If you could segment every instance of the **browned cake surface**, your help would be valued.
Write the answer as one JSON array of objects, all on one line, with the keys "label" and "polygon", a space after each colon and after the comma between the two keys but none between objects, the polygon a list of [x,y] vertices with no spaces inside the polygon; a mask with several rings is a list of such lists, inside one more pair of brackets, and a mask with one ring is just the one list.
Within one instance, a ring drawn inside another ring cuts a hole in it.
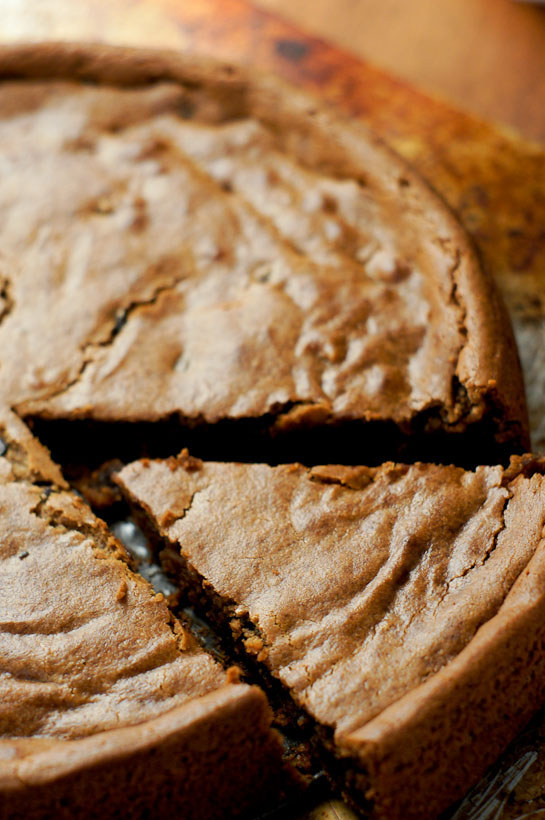
[{"label": "browned cake surface", "polygon": [[263,693],[257,688],[238,684],[223,686],[142,723],[97,733],[75,740],[52,738],[11,739],[1,742],[0,788],[2,792],[0,816],[3,820],[48,820],[53,817],[71,820],[76,816],[90,820],[135,820],[158,813],[174,815],[193,820],[254,816],[260,807],[280,799],[286,780],[281,774],[279,742],[270,730],[270,713]]},{"label": "browned cake surface", "polygon": [[[172,615],[162,595],[156,595],[146,580],[131,571],[123,548],[77,496],[53,482],[58,471],[13,415],[3,412],[1,434],[7,448],[0,460],[0,643],[2,658],[0,681],[0,787],[3,793],[0,817],[16,817],[77,816],[79,809],[88,817],[139,816],[148,803],[173,807],[206,787],[217,794],[204,802],[204,816],[229,815],[260,799],[259,790],[268,791],[279,773],[279,750],[268,729],[268,709],[263,694],[244,686],[226,686],[226,674]],[[166,787],[163,783],[171,765],[164,761],[145,775],[147,756],[165,757],[171,755],[186,785]],[[115,783],[131,777],[138,779],[125,814],[119,814],[120,805],[127,802]],[[252,750],[252,761],[243,762],[252,747],[254,733],[260,748]],[[83,790],[77,780],[83,776],[87,785]],[[89,790],[93,791],[94,806],[89,805]]]},{"label": "browned cake surface", "polygon": [[[502,697],[476,717],[460,699],[462,673],[456,670],[479,645],[500,679],[515,656],[496,646],[496,625],[519,608],[521,616],[530,616],[532,641],[539,626],[533,608],[545,606],[544,594],[535,587],[529,594],[521,578],[530,566],[543,575],[540,541],[545,520],[545,478],[518,463],[507,473],[498,466],[466,472],[458,468],[419,464],[409,467],[389,464],[376,468],[278,466],[204,463],[199,466],[182,458],[177,461],[143,461],[125,467],[118,480],[133,502],[141,507],[163,539],[178,544],[183,558],[223,600],[235,635],[242,630],[246,651],[255,654],[319,723],[332,728],[338,749],[359,749],[353,738],[380,722],[371,746],[379,748],[396,728],[397,741],[412,760],[411,777],[419,765],[423,777],[431,777],[423,763],[433,728],[416,745],[402,732],[405,700],[421,699],[423,715],[427,688],[433,689],[432,702],[461,709],[444,738],[443,761],[453,761],[459,753],[464,777],[474,780],[500,749],[490,751],[487,734],[496,717],[496,708],[505,710],[501,741],[505,743],[536,704],[533,694],[515,718],[508,710],[518,710],[517,695],[534,663],[543,664],[540,652],[527,658],[527,670],[502,683]],[[453,777],[431,797],[426,815],[448,804],[468,782]],[[413,801],[410,811],[421,810],[408,776],[398,771],[398,805],[388,809],[398,816],[399,802]],[[401,717],[379,721],[398,704]],[[463,731],[473,734],[471,750],[460,735]],[[373,757],[367,742],[361,758]],[[247,622],[253,625],[253,632],[243,632]],[[479,693],[486,700],[487,681]],[[433,774],[426,790],[434,789]],[[377,785],[377,801],[384,798]]]},{"label": "browned cake surface", "polygon": [[76,738],[107,729],[138,723],[218,687],[224,682],[224,673],[206,653],[198,649],[190,635],[174,620],[162,596],[157,596],[149,584],[128,568],[126,552],[78,497],[54,484],[40,486],[32,482],[27,463],[41,454],[44,467],[48,467],[46,454],[29,437],[21,442],[17,421],[4,413],[7,451],[0,459],[1,596],[0,637],[3,661],[0,682],[0,735],[4,737],[45,737]]},{"label": "browned cake surface", "polygon": [[[271,80],[196,58],[79,46],[36,46],[0,50],[1,244],[0,277],[0,408],[13,407],[19,418],[1,409],[5,452],[0,456],[1,566],[0,643],[4,658],[0,680],[0,818],[159,816],[183,805],[184,817],[230,817],[277,790],[278,748],[262,691],[225,684],[225,674],[195,643],[145,581],[132,572],[121,547],[68,486],[19,417],[107,423],[179,421],[229,435],[220,422],[256,420],[273,433],[359,422],[385,422],[413,442],[438,431],[475,434],[461,444],[478,460],[484,430],[494,458],[527,442],[527,418],[517,353],[503,308],[456,219],[418,177],[369,133]],[[197,598],[201,579],[220,596],[234,634],[327,733],[339,780],[355,800],[385,817],[403,816],[433,815],[461,793],[528,717],[541,697],[543,614],[541,538],[545,506],[540,464],[473,471],[427,465],[362,468],[209,464],[201,468],[185,458],[125,468],[121,482],[166,539],[181,544]],[[476,703],[487,717],[475,725]]]},{"label": "browned cake surface", "polygon": [[[9,298],[0,332],[3,350],[2,390],[20,412],[55,417],[87,417],[106,420],[156,420],[170,415],[201,422],[268,417],[281,428],[343,420],[391,420],[399,425],[432,415],[435,426],[459,431],[488,414],[500,438],[526,441],[526,415],[516,354],[501,306],[458,224],[426,186],[367,132],[313,107],[308,99],[265,79],[255,81],[205,62],[64,49],[64,53],[43,47],[32,52],[2,52],[5,74],[58,75],[52,81],[8,80],[0,87],[0,140],[6,176],[0,199],[4,215],[0,236],[6,254],[4,291]],[[59,79],[79,72],[105,82],[97,87]],[[151,75],[165,81],[142,85]]]},{"label": "browned cake surface", "polygon": [[53,736],[71,738],[143,721],[215,688],[224,681],[224,675],[208,655],[199,650],[181,628],[177,635],[165,602],[158,600],[148,583],[130,571],[115,550],[115,545],[96,524],[82,502],[78,504],[67,492],[55,492],[44,499],[43,489],[20,481],[0,485],[2,585],[1,610],[2,678],[0,684],[0,727],[3,737]]}]

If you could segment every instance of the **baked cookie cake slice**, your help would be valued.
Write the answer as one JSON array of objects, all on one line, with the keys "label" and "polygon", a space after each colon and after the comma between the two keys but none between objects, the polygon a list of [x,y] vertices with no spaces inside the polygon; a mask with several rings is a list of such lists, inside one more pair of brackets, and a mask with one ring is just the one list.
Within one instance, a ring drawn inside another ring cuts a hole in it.
[{"label": "baked cookie cake slice", "polygon": [[129,818],[182,812],[184,818],[228,818],[246,812],[277,796],[282,784],[279,741],[271,731],[269,709],[261,690],[228,682],[228,676],[172,616],[165,603],[141,577],[131,571],[122,548],[79,498],[66,489],[56,468],[16,418],[3,414],[1,429],[3,455],[0,459],[0,813],[2,820],[45,818]]},{"label": "baked cookie cake slice", "polygon": [[13,260],[2,267],[5,308],[0,328],[0,391],[20,415],[50,421],[37,429],[44,438],[87,459],[109,438],[110,458],[146,439],[159,440],[168,455],[189,441],[200,455],[247,460],[313,460],[319,440],[321,460],[357,462],[394,456],[489,463],[527,447],[527,419],[518,358],[504,309],[464,232],[439,198],[400,160],[367,131],[275,81],[194,57],[68,45],[34,45],[0,50],[0,148],[2,166],[0,246]]},{"label": "baked cookie cake slice", "polygon": [[162,556],[198,608],[205,613],[253,669],[282,684],[285,696],[309,719],[328,774],[354,806],[379,818],[434,818],[467,791],[542,703],[545,692],[545,480],[542,461],[514,459],[509,469],[482,466],[471,472],[452,466],[386,464],[378,468],[277,466],[200,462],[183,454],[178,459],[138,461],[125,467],[116,479],[143,523],[166,548]]}]

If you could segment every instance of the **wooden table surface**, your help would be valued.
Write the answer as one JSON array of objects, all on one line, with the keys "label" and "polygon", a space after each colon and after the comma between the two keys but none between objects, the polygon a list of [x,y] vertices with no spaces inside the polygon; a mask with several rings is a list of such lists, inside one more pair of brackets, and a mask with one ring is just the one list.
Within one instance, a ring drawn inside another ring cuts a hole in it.
[{"label": "wooden table surface", "polygon": [[[256,5],[285,17],[310,33],[323,37],[424,90],[436,94],[484,118],[513,126],[527,137],[545,141],[545,7],[503,0],[255,0]],[[178,46],[183,38],[176,21],[191,17],[192,0],[44,0],[0,0],[0,38],[5,39],[39,33],[52,39],[56,36],[77,38],[85,35],[136,43]],[[217,17],[225,15],[221,3],[216,3]]]},{"label": "wooden table surface", "polygon": [[[123,45],[166,47],[207,53],[275,72],[331,102],[347,114],[362,118],[420,170],[445,198],[473,236],[485,263],[501,287],[517,329],[526,377],[535,447],[545,450],[545,147],[527,142],[422,93],[356,57],[243,0],[0,0],[0,42],[39,40],[87,40]],[[424,24],[421,17],[410,22],[406,8],[429,12],[429,27],[443,20],[437,9],[443,8],[448,25],[434,42],[439,66],[447,34],[458,33],[457,57],[449,70],[454,78],[454,65],[474,55],[475,77],[505,77],[504,93],[490,91],[490,100],[505,101],[505,122],[513,115],[517,89],[524,91],[525,132],[545,136],[545,106],[534,106],[536,88],[543,98],[545,75],[544,23],[540,12],[494,0],[256,0],[263,5],[303,19],[317,31],[337,37],[355,50],[382,58],[383,65],[395,57],[395,31],[387,33],[389,8],[399,33],[408,39],[397,66],[409,66],[410,51],[424,48],[416,30]],[[516,818],[529,815],[545,818],[545,720],[540,717],[501,763],[493,797],[498,801],[492,813],[473,812],[480,795],[473,795],[461,817]],[[496,54],[497,73],[477,67],[481,55],[467,23],[469,19],[500,29],[503,37],[523,31],[526,45],[512,44],[500,72],[500,55]],[[341,803],[331,801],[307,815],[307,820],[351,817]],[[389,48],[375,51],[382,35]],[[470,5],[473,9],[464,26],[460,21]],[[520,73],[507,82],[514,65]],[[413,54],[413,66],[425,64]]]},{"label": "wooden table surface", "polygon": [[502,0],[294,0],[256,0],[258,5],[280,14],[310,32],[322,36],[423,89],[442,96],[463,108],[487,119],[511,125],[528,137],[545,141],[545,7]]}]

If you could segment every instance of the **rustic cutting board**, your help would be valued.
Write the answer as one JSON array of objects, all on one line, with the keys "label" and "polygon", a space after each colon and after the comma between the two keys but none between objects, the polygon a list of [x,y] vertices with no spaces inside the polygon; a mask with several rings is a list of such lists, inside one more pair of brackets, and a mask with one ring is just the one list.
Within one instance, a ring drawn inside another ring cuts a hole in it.
[{"label": "rustic cutting board", "polygon": [[[514,134],[485,123],[425,95],[356,58],[303,32],[242,0],[78,0],[20,0],[16,3],[5,3],[1,14],[0,43],[27,40],[86,40],[117,44],[167,47],[205,53],[269,70],[333,103],[348,114],[360,117],[420,170],[449,203],[474,238],[485,264],[495,277],[509,307],[518,340],[525,373],[535,451],[545,451],[545,146],[528,143]],[[458,820],[511,820],[524,817],[545,818],[545,715],[537,718],[453,816]],[[340,802],[331,800],[307,811],[303,820],[346,820],[354,816]]]}]

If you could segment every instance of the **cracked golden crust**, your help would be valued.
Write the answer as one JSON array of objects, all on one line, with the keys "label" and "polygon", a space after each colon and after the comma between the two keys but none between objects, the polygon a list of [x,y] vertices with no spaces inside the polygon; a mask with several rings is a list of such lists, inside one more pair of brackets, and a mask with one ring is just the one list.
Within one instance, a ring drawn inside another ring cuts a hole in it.
[{"label": "cracked golden crust", "polygon": [[211,817],[223,820],[246,813],[265,800],[278,799],[279,785],[277,775],[280,752],[279,743],[270,731],[270,711],[264,695],[258,688],[236,684],[228,684],[141,724],[107,731],[72,741],[38,738],[0,741],[0,820],[42,820],[53,816],[69,820],[75,816],[98,820],[102,817],[136,819],[144,814],[180,812],[189,820]]},{"label": "cracked golden crust", "polygon": [[[137,747],[151,748],[170,734],[178,732],[194,720],[208,713],[211,719],[217,706],[242,700],[249,696],[254,699],[256,690],[249,687],[227,684],[190,703],[181,704],[148,722],[148,729],[144,732],[137,726],[123,726],[115,727],[105,734],[92,734],[79,739],[75,738],[68,743],[64,740],[53,737],[8,738],[0,741],[3,759],[0,763],[0,788],[10,791],[26,785],[36,785],[55,781],[58,777],[83,771],[95,762],[109,762],[118,757],[125,757]],[[8,749],[13,750],[11,755],[5,754]]]},{"label": "cracked golden crust", "polygon": [[[379,468],[319,467],[211,464],[190,472],[159,461],[137,462],[122,469],[117,480],[133,504],[143,509],[161,536],[179,546],[183,558],[224,601],[235,618],[249,619],[257,634],[245,644],[317,722],[333,728],[338,757],[348,756],[354,769],[369,773],[378,817],[435,816],[475,781],[502,747],[489,742],[488,729],[505,745],[540,702],[541,687],[529,685],[524,665],[528,642],[528,668],[543,668],[545,597],[535,578],[543,573],[542,537],[545,520],[545,481],[542,463],[519,459],[508,472],[499,467],[482,467],[473,472],[437,465],[385,465]],[[469,703],[485,702],[477,720],[464,701],[468,674],[474,688]],[[477,654],[490,672],[481,683],[469,660]],[[434,731],[431,717],[420,727],[419,715],[430,711],[443,729]],[[497,668],[503,671],[491,691],[489,678]],[[458,766],[459,777],[444,776],[450,766]],[[396,777],[402,778],[406,788],[392,787]],[[524,590],[530,572],[532,595]],[[511,631],[509,643],[502,640],[505,628]],[[526,647],[519,655],[516,634]],[[438,720],[443,706],[451,717]],[[421,768],[421,753],[430,757]],[[434,692],[429,704],[425,692]]]},{"label": "cracked golden crust", "polygon": [[223,684],[224,674],[208,655],[197,648],[189,635],[173,620],[165,602],[160,600],[146,581],[128,569],[126,553],[84,503],[67,491],[40,487],[21,479],[0,484],[2,543],[0,554],[3,580],[1,639],[3,660],[1,681],[0,736],[5,737],[54,737],[72,739],[124,725],[140,723]]},{"label": "cracked golden crust", "polygon": [[[127,289],[127,267],[119,271],[120,276],[107,276],[111,291],[94,294],[81,285],[87,273],[96,290],[97,271],[115,272],[116,245],[101,244],[101,235],[98,229],[95,248],[85,245],[88,223],[80,231],[72,209],[84,204],[96,222],[118,212],[118,196],[123,199],[123,185],[106,191],[85,188],[88,201],[81,203],[81,181],[64,163],[58,169],[66,180],[65,192],[70,201],[67,213],[62,213],[62,198],[48,196],[47,218],[53,224],[49,211],[53,202],[61,203],[60,219],[56,225],[60,232],[66,229],[71,251],[76,248],[78,258],[65,258],[58,267],[50,266],[62,278],[63,265],[71,269],[60,312],[58,294],[52,292],[57,315],[62,315],[56,342],[50,350],[28,299],[24,316],[24,293],[30,293],[23,277],[13,267],[11,276],[3,274],[0,285],[0,332],[10,341],[14,357],[7,358],[3,368],[3,398],[16,403],[21,411],[55,414],[96,415],[98,418],[130,418],[135,411],[138,418],[156,418],[175,410],[183,415],[216,419],[229,415],[266,413],[272,407],[275,412],[296,402],[299,406],[281,421],[289,424],[299,418],[299,414],[314,413],[314,418],[384,417],[387,412],[398,421],[404,421],[415,409],[409,402],[405,408],[400,398],[407,401],[407,391],[413,400],[416,384],[416,405],[420,411],[441,404],[444,414],[443,423],[455,427],[490,411],[492,405],[501,425],[515,425],[514,439],[525,438],[525,408],[516,355],[497,297],[476,262],[465,236],[433,194],[395,157],[365,132],[338,122],[334,115],[316,109],[307,99],[266,79],[250,79],[231,67],[174,56],[102,49],[97,47],[53,46],[6,49],[0,55],[5,77],[44,77],[60,80],[58,87],[48,82],[46,91],[29,82],[27,91],[4,99],[4,116],[10,122],[28,116],[28,122],[51,104],[71,95],[69,84],[75,78],[124,85],[129,103],[119,107],[112,122],[112,112],[93,110],[98,131],[111,129],[102,146],[107,152],[117,141],[113,133],[138,108],[141,92],[135,89],[133,103],[131,86],[165,81],[168,87],[163,93],[159,85],[149,88],[147,103],[153,114],[168,114],[169,103],[180,104],[185,113],[204,99],[201,127],[217,131],[218,120],[237,120],[249,112],[265,128],[276,135],[281,150],[296,158],[302,166],[301,177],[316,170],[337,182],[360,174],[367,174],[361,189],[371,189],[388,213],[396,217],[392,222],[399,235],[396,219],[403,225],[404,248],[431,237],[430,245],[418,250],[416,267],[426,271],[415,277],[412,267],[407,275],[406,258],[373,256],[372,267],[381,281],[379,291],[384,305],[393,293],[407,308],[406,324],[411,332],[402,337],[400,348],[417,355],[426,332],[429,351],[439,339],[441,343],[437,348],[445,360],[431,389],[427,381],[430,367],[422,366],[423,387],[414,374],[399,387],[398,373],[379,373],[389,395],[390,406],[361,403],[360,394],[346,402],[345,395],[351,392],[334,368],[329,380],[341,389],[333,397],[341,400],[337,407],[318,390],[291,388],[294,383],[293,362],[287,357],[286,373],[274,371],[270,384],[261,385],[257,397],[250,390],[255,380],[250,368],[248,379],[238,382],[228,396],[224,391],[218,398],[213,390],[199,396],[198,386],[181,400],[175,379],[168,390],[163,389],[174,362],[185,366],[179,337],[170,343],[170,328],[166,320],[172,318],[174,326],[187,319],[185,280],[192,267],[191,254],[180,254],[186,267],[181,272],[178,263],[172,264],[171,248],[167,245],[157,267],[156,260],[143,255],[147,266],[134,269],[130,287]],[[282,257],[284,268],[272,276],[272,287],[264,287],[263,273],[270,274],[257,265],[252,267],[254,278],[243,286],[245,299],[249,290],[253,299],[261,288],[274,295],[273,322],[283,328],[276,347],[268,339],[269,348],[258,362],[259,371],[266,372],[278,360],[285,363],[286,351],[296,347],[302,322],[308,310],[308,278],[323,286],[320,309],[326,304],[325,318],[318,310],[317,329],[311,325],[306,339],[312,356],[319,362],[320,389],[324,390],[324,358],[328,368],[347,358],[343,347],[357,325],[369,316],[348,310],[341,328],[328,326],[332,306],[327,304],[339,285],[338,270],[343,272],[343,280],[352,286],[358,262],[340,251],[331,240],[314,249],[308,244],[315,223],[311,221],[306,231],[294,225],[287,232],[288,243],[275,214],[262,213],[254,200],[242,208],[227,206],[228,191],[218,192],[226,183],[221,177],[203,180],[203,170],[210,176],[209,157],[183,160],[178,180],[181,187],[189,181],[208,199],[212,192],[222,214],[220,234],[231,218],[235,226],[234,235],[245,225],[250,233],[261,230],[273,258]],[[499,521],[502,502],[507,503],[507,489],[495,484],[492,502],[497,530],[491,527],[487,543],[477,560],[447,582],[447,593],[436,602],[438,607],[451,597],[450,583],[466,583],[465,579],[474,575],[480,559],[489,566],[500,554],[499,544],[504,532]],[[150,244],[148,201],[139,195],[133,196],[121,216],[130,220],[125,224],[121,219],[121,230],[128,228],[134,234],[133,251],[136,258]],[[424,303],[431,307],[439,335],[432,337],[422,321],[414,328],[409,320],[415,303],[402,290],[421,285],[421,279],[428,290]],[[36,228],[34,255],[27,258],[27,274],[30,270],[36,283],[36,271],[31,268],[49,253],[48,265],[63,250],[63,242],[49,244],[39,214],[34,227]],[[53,474],[46,455],[38,447],[30,460],[21,460],[12,448],[12,459],[6,471],[21,474],[30,469],[33,477]],[[271,318],[263,315],[263,299],[243,303],[241,312],[233,311],[226,329],[236,336],[233,329],[253,317],[256,332]],[[330,491],[368,484],[372,488],[376,483],[375,475],[362,470],[344,474],[340,483],[328,476]],[[466,621],[466,633],[493,609],[501,594],[498,585],[492,585],[473,621]],[[125,606],[133,591],[128,573],[110,585],[116,607]],[[200,505],[202,498],[193,493],[179,516],[170,508],[163,522],[164,526],[177,526],[195,515],[187,512],[195,501]],[[74,511],[63,494],[54,494],[61,507],[55,509],[54,526],[60,522],[74,527]],[[92,141],[76,129],[69,151],[92,152]],[[10,227],[15,233],[14,249],[25,246],[28,238],[17,223],[20,215],[12,212]],[[29,355],[29,347],[13,343],[19,329],[36,331],[30,350],[37,358]],[[208,362],[219,350],[210,349],[205,338],[195,355],[196,369],[200,370],[199,356]],[[354,238],[354,229],[345,212],[340,225],[344,247]],[[311,269],[312,277],[286,244],[298,242]],[[241,202],[251,189],[244,190],[243,173],[226,182],[234,186]],[[26,492],[18,474],[17,490],[7,483],[0,488],[0,494],[18,496]],[[151,149],[139,142],[138,115],[128,125],[137,148]],[[235,362],[238,373],[241,359],[246,369],[252,356],[239,355],[245,347],[237,341]],[[157,406],[150,410],[148,395],[154,395],[153,379],[158,376],[163,391],[157,391]],[[322,708],[318,689],[307,696],[317,713]],[[67,135],[57,128],[63,117],[51,129],[40,129],[53,140],[59,135]],[[164,233],[164,209],[151,216],[158,217],[158,242]],[[398,363],[399,350],[386,345],[386,362],[379,362],[388,365],[388,355]],[[135,728],[123,735],[123,743],[143,737]],[[95,181],[92,162],[83,182],[105,182],[99,175]],[[96,740],[107,744],[110,738],[117,744],[119,737],[100,732]],[[220,261],[206,248],[203,254],[211,268]],[[138,160],[154,161],[153,152],[163,150],[159,142],[147,156],[142,153]],[[321,215],[318,219],[324,238],[331,227]],[[233,398],[247,391],[247,405],[238,406]],[[94,720],[67,730],[86,733]],[[77,530],[75,538],[79,548],[89,533]],[[50,516],[52,500],[35,507]],[[154,351],[167,351],[167,363],[156,360]],[[35,371],[20,377],[30,357]],[[342,304],[351,304],[352,290],[342,293]],[[31,172],[26,182],[35,193],[35,178]],[[462,385],[462,396],[456,394],[454,376]],[[70,311],[75,304],[80,322],[75,323]],[[195,338],[189,315],[187,339]],[[102,557],[103,564],[118,563],[112,556]],[[415,670],[409,669],[400,685],[402,688]],[[136,393],[127,391],[126,385],[139,384]],[[349,720],[344,728],[347,733],[356,730]],[[408,635],[416,619],[406,621]],[[138,345],[145,332],[149,344]],[[59,174],[52,173],[57,193]],[[70,110],[66,110],[69,133],[71,129]],[[50,322],[49,310],[43,312],[48,327]],[[74,348],[74,333],[77,324],[77,350]],[[41,296],[46,298],[50,283],[47,283]],[[215,387],[216,373],[208,374]],[[226,300],[220,285],[212,283]],[[151,381],[146,382],[143,373],[149,372]],[[322,200],[327,212],[331,201]],[[321,356],[315,356],[315,346],[321,349]],[[333,713],[330,722],[341,723]],[[373,708],[383,709],[384,703],[374,704]],[[85,269],[90,253],[93,263]],[[398,690],[385,697],[399,697]],[[276,661],[282,666],[282,651]],[[311,382],[310,370],[303,375]],[[105,251],[108,264],[102,266]],[[215,316],[209,327],[216,328]],[[40,206],[39,196],[31,197]],[[252,353],[257,348],[252,337]],[[90,100],[95,92],[86,91]],[[513,573],[518,564],[509,565]],[[348,660],[357,657],[357,649]],[[336,704],[341,713],[345,706]],[[224,375],[224,361],[219,372]]]},{"label": "cracked golden crust", "polygon": [[[504,514],[511,528],[513,501],[501,468],[479,468],[474,474],[457,468],[428,465],[405,467],[311,469],[295,466],[206,464],[192,474],[152,460],[146,468],[137,463],[120,471],[119,483],[152,516],[163,537],[179,543],[186,559],[217,592],[255,620],[268,651],[267,664],[316,718],[344,733],[368,720],[455,656],[485,620],[493,615],[509,587],[531,557],[545,517],[545,496],[530,513],[534,529],[514,556],[505,542]],[[539,475],[525,480],[524,504],[533,501],[543,479]],[[221,549],[213,536],[221,531]]]},{"label": "cracked golden crust", "polygon": [[[55,110],[71,93],[86,101],[90,127],[71,134],[72,145],[88,154],[107,142],[115,165],[130,164],[119,147],[128,142],[139,156],[138,173],[149,188],[158,183],[150,164],[166,163],[171,189],[164,192],[168,201],[185,201],[176,186],[193,192],[191,215],[199,226],[199,193],[207,200],[202,226],[189,236],[183,218],[175,218],[139,190],[130,202],[114,187],[88,195],[104,224],[125,214],[139,238],[129,242],[143,249],[144,263],[151,244],[163,258],[186,257],[166,282],[164,272],[133,270],[134,275],[127,291],[127,270],[119,293],[111,264],[117,253],[115,242],[101,234],[87,262],[95,277],[108,270],[108,293],[98,297],[82,287],[87,325],[78,325],[80,351],[36,349],[34,373],[22,377],[20,360],[4,387],[24,413],[154,420],[176,412],[180,417],[214,421],[288,412],[278,422],[284,427],[319,417],[321,420],[392,419],[400,424],[430,410],[437,410],[443,425],[456,431],[489,414],[499,437],[519,441],[527,436],[524,397],[512,335],[495,291],[482,271],[464,233],[442,203],[407,166],[363,130],[268,78],[250,78],[237,69],[187,57],[81,46],[5,48],[0,54],[0,73],[27,79],[50,77],[46,92],[28,83],[28,98],[19,103],[31,118]],[[177,237],[184,236],[184,250],[154,233],[155,221],[171,226]],[[90,79],[122,89],[79,89],[62,85],[65,80]],[[4,332],[15,339],[18,319],[6,317]],[[210,248],[197,250],[196,239],[212,232]],[[78,230],[70,213],[71,244],[78,245]],[[5,116],[16,120],[12,104],[4,100]],[[86,219],[85,230],[98,231],[96,218]],[[240,259],[240,235],[245,237],[247,259]],[[117,328],[115,314],[124,313],[125,326]],[[63,124],[70,131],[74,121],[67,114]]]},{"label": "cracked golden crust", "polygon": [[[373,779],[373,796],[377,816],[383,819],[435,817],[486,770],[518,732],[525,726],[545,697],[545,673],[543,624],[545,616],[545,543],[541,536],[534,554],[511,588],[497,614],[482,626],[468,646],[446,667],[411,693],[402,698],[365,726],[339,740],[339,748],[342,755],[359,758]],[[511,549],[516,549],[522,535],[517,532],[512,535]],[[475,733],[476,715],[486,739]],[[445,732],[449,734],[449,744],[444,743]]]},{"label": "cracked golden crust", "polygon": [[15,415],[4,410],[0,419],[6,451],[0,458],[1,561],[3,582],[0,633],[3,660],[0,684],[0,737],[73,739],[128,724],[140,723],[223,684],[225,675],[208,655],[200,650],[146,581],[130,570],[127,553],[85,503],[66,489],[61,475],[44,450]]},{"label": "cracked golden crust", "polygon": [[68,491],[48,455],[13,414],[1,413],[3,442],[8,446],[0,459],[0,566],[1,570],[0,643],[2,658],[0,685],[0,818],[97,817],[141,817],[144,807],[171,810],[194,800],[203,788],[211,792],[200,804],[200,816],[229,817],[278,789],[281,750],[277,738],[270,731],[270,712],[264,693],[244,685],[230,685],[230,678],[172,615],[162,595],[156,595],[148,582],[131,570],[127,552],[80,498]]}]

